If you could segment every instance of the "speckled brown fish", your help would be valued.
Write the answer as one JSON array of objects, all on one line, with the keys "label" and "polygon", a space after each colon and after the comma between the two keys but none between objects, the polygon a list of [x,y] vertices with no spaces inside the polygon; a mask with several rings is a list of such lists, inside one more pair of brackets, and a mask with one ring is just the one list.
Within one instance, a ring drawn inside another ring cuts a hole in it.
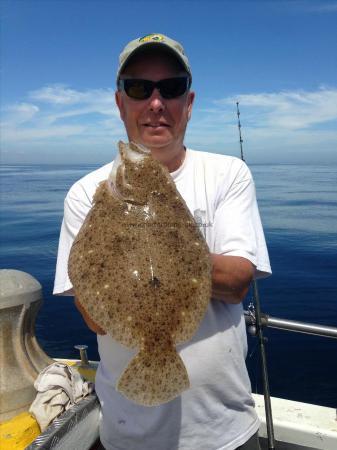
[{"label": "speckled brown fish", "polygon": [[72,246],[68,266],[69,276],[74,287],[75,295],[93,320],[116,340],[130,348],[138,348],[139,352],[131,361],[122,374],[116,386],[119,391],[134,402],[149,406],[157,405],[171,400],[189,387],[188,375],[182,360],[176,351],[175,345],[189,340],[196,331],[205,313],[211,294],[210,263],[208,247],[184,201],[178,192],[168,170],[152,157],[148,150],[135,144],[126,144],[119,142],[120,164],[115,163],[109,179],[100,183],[93,198],[93,206],[85,220]]}]

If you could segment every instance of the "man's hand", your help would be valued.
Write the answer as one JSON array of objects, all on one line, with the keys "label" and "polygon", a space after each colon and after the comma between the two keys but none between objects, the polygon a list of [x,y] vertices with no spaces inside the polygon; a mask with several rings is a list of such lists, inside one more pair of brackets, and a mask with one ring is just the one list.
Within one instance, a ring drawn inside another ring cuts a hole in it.
[{"label": "man's hand", "polygon": [[237,304],[241,302],[245,297],[254,274],[254,266],[250,261],[245,258],[236,256],[211,254],[212,268],[212,297],[223,301],[227,303]]},{"label": "man's hand", "polygon": [[92,331],[97,334],[101,335],[105,335],[106,333],[103,329],[96,324],[89,316],[86,311],[76,297],[75,300],[75,305],[81,314],[86,324],[89,328]]}]

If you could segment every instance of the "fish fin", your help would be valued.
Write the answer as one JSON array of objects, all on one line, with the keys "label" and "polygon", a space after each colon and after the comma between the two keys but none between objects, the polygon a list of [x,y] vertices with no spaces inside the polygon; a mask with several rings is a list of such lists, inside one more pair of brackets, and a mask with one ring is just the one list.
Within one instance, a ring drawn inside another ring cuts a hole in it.
[{"label": "fish fin", "polygon": [[130,141],[129,146],[134,152],[139,153],[144,155],[148,155],[152,152],[149,149],[144,146],[140,144],[138,144],[132,141]]},{"label": "fish fin", "polygon": [[148,352],[141,350],[131,361],[122,374],[117,383],[116,389],[129,399],[138,404],[146,406],[156,406],[174,399],[184,391],[190,387],[188,375],[184,364],[181,358],[174,348],[168,350],[166,349],[160,352]]}]

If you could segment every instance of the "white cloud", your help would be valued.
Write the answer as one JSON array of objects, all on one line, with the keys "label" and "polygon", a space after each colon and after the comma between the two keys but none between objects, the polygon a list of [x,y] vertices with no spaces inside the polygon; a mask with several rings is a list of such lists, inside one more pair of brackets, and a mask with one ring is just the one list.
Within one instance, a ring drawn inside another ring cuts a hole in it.
[{"label": "white cloud", "polygon": [[[337,131],[332,126],[337,120],[337,87],[323,87],[310,91],[299,90],[275,92],[260,92],[227,97],[206,102],[194,110],[192,119],[189,125],[186,142],[189,146],[200,149],[238,155],[238,136],[236,112],[236,101],[240,101],[241,119],[245,149],[260,160],[291,161],[294,155],[317,155],[317,149],[330,155],[336,154],[334,161],[337,161]],[[125,130],[114,101],[114,93],[112,89],[75,90],[60,84],[45,86],[26,95],[30,102],[24,100],[4,107],[4,121],[2,130],[2,149],[8,155],[14,155],[24,151],[28,158],[42,148],[57,161],[61,162],[70,157],[83,158],[83,162],[94,160],[96,151],[108,161],[115,150],[115,141],[125,138]]]},{"label": "white cloud", "polygon": [[31,141],[35,141],[48,139],[55,138],[67,138],[71,136],[77,135],[81,135],[85,130],[84,126],[77,125],[73,126],[67,125],[54,127],[44,128],[25,128],[7,129],[5,135],[7,142]]},{"label": "white cloud", "polygon": [[330,13],[337,12],[337,5],[334,0],[330,1],[318,0],[284,0],[280,1],[268,2],[272,5],[269,6],[275,7],[279,10],[284,11],[284,10],[292,12],[307,13]]},{"label": "white cloud", "polygon": [[13,124],[21,124],[30,121],[39,111],[39,107],[33,104],[27,103],[18,103],[9,105],[3,109],[4,116],[6,121]]},{"label": "white cloud", "polygon": [[244,143],[244,150],[250,155],[251,161],[274,161],[291,162],[303,160],[310,161],[337,161],[337,88],[331,87],[322,87],[314,91],[299,90],[283,92],[264,92],[229,96],[221,99],[213,100],[212,104],[206,104],[194,111],[193,119],[187,135],[188,143],[191,147],[239,156],[239,150],[236,108],[236,101],[240,102],[241,120]]},{"label": "white cloud", "polygon": [[95,89],[84,91],[78,91],[70,88],[62,84],[54,84],[45,86],[37,90],[29,92],[28,97],[33,100],[49,104],[56,105],[92,104],[109,104],[114,101],[114,91],[111,89]]},{"label": "white cloud", "polygon": [[270,93],[262,93],[242,95],[227,98],[216,101],[215,104],[219,106],[229,105],[239,101],[244,108],[250,109],[248,116],[249,123],[253,126],[260,126],[271,127],[281,129],[303,129],[331,121],[337,120],[337,89],[331,88],[322,88],[314,92],[301,91]]},{"label": "white cloud", "polygon": [[28,93],[29,98],[37,102],[41,102],[48,113],[49,122],[57,120],[61,118],[84,115],[94,113],[110,116],[118,116],[118,113],[114,98],[114,90],[110,88],[108,89],[93,89],[84,91],[80,91],[68,88],[66,85],[58,84],[53,84]]},{"label": "white cloud", "polygon": [[[54,84],[29,92],[27,96],[34,103],[18,103],[5,106],[3,110],[2,138],[4,145],[9,144],[13,146],[24,143],[31,146],[40,143],[50,143],[51,138],[61,141],[67,138],[67,143],[77,145],[83,138],[88,140],[95,139],[95,144],[100,144],[100,141],[106,142],[106,136],[111,137],[122,130],[122,126],[114,99],[114,91],[110,89],[95,89],[83,91],[72,89],[62,84]],[[108,122],[110,128],[106,127]]]},{"label": "white cloud", "polygon": [[60,84],[54,84],[56,85],[47,86],[29,93],[30,98],[36,101],[49,103],[54,104],[58,104],[65,105],[80,103],[83,93],[68,88],[64,85]]},{"label": "white cloud", "polygon": [[315,4],[310,5],[306,2],[303,6],[307,12],[317,12],[326,13],[337,12],[337,4],[335,3],[325,3],[321,1]]}]

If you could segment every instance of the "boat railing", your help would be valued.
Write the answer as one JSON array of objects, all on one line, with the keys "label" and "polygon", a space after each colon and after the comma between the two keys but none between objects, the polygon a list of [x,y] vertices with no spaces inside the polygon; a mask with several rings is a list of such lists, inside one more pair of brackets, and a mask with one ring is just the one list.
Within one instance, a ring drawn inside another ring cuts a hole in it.
[{"label": "boat railing", "polygon": [[[264,327],[294,332],[320,336],[325,337],[333,338],[337,339],[337,327],[323,325],[312,323],[308,323],[295,320],[292,320],[274,317],[264,313],[261,313],[260,318],[261,326]],[[248,328],[248,332],[253,335],[256,335],[256,316],[254,310],[247,308],[249,309],[244,311],[245,321]]]}]

